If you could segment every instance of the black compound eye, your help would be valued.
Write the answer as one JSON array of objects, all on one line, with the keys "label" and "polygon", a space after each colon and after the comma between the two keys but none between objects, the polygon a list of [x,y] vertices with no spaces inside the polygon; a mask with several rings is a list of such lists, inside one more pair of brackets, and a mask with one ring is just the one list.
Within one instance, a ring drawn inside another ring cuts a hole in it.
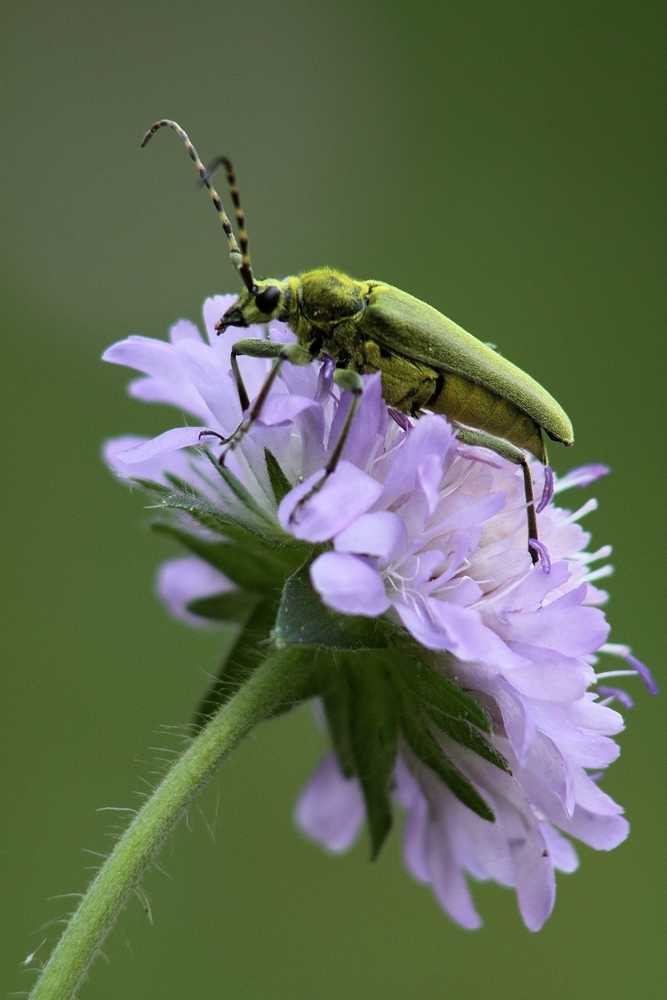
[{"label": "black compound eye", "polygon": [[273,312],[278,304],[280,297],[280,289],[274,285],[270,285],[255,296],[255,302],[260,312],[267,315]]}]

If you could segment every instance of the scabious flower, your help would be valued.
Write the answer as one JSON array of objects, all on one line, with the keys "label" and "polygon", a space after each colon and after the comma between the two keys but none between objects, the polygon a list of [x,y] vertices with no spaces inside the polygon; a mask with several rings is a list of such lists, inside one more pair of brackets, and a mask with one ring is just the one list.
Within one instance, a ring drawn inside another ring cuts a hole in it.
[{"label": "scabious flower", "polygon": [[[554,906],[555,870],[573,871],[578,861],[570,837],[605,851],[617,846],[629,832],[621,808],[599,786],[600,773],[620,752],[612,738],[624,724],[611,702],[632,705],[625,691],[596,685],[600,677],[639,673],[654,692],[652,678],[625,646],[607,643],[609,628],[601,608],[607,596],[595,583],[610,573],[608,546],[588,553],[589,536],[578,521],[597,505],[591,499],[574,513],[553,504],[550,494],[589,484],[608,470],[590,465],[555,481],[535,462],[536,485],[544,487],[544,503],[538,516],[540,561],[534,566],[527,548],[525,501],[520,470],[487,450],[461,445],[447,420],[427,414],[412,425],[389,412],[382,399],[379,375],[365,377],[365,391],[336,473],[303,506],[296,505],[320,478],[351,401],[332,386],[331,365],[285,366],[256,423],[220,468],[212,454],[243,418],[229,367],[234,337],[266,336],[260,328],[215,335],[215,323],[235,299],[229,295],[206,300],[203,316],[209,342],[185,319],[172,326],[169,343],[134,336],[109,348],[104,359],[143,371],[128,391],[138,399],[174,405],[185,414],[185,423],[149,440],[123,437],[106,443],[105,456],[112,469],[153,489],[170,519],[161,526],[188,547],[189,554],[162,566],[157,589],[173,613],[194,624],[220,620],[236,623],[236,642],[199,713],[202,721],[241,684],[257,660],[257,639],[311,645],[317,676],[302,697],[319,696],[334,745],[300,796],[295,815],[300,829],[334,853],[349,848],[367,817],[375,854],[390,828],[390,795],[406,811],[403,838],[405,864],[417,879],[429,884],[446,913],[467,929],[480,926],[468,879],[492,880],[515,889],[522,918],[529,929],[539,930]],[[251,399],[268,373],[268,362],[250,358],[241,365]],[[599,653],[625,658],[624,669],[596,673]],[[294,340],[288,329],[275,321],[267,332],[274,341]]]}]

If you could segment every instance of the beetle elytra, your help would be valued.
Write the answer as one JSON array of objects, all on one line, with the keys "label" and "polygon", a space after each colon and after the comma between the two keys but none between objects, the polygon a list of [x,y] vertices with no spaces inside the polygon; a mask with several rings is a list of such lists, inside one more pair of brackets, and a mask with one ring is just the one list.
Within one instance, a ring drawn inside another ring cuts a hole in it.
[{"label": "beetle elytra", "polygon": [[[450,418],[461,442],[486,448],[522,467],[527,511],[529,550],[534,563],[538,560],[537,527],[532,475],[525,450],[546,466],[548,459],[542,433],[568,446],[573,443],[572,423],[555,399],[533,378],[429,305],[395,287],[379,281],[357,281],[334,269],[320,268],[282,280],[255,278],[251,266],[245,222],[231,162],[223,156],[214,164],[225,166],[239,233],[238,243],[210,176],[185,132],[172,120],[160,120],[144,135],[142,146],[163,126],[173,129],[183,141],[215,205],[228,241],[231,259],[245,286],[240,297],[215,326],[220,334],[230,326],[243,328],[276,320],[287,323],[298,343],[285,345],[266,340],[249,339],[237,341],[231,352],[232,369],[244,417],[234,434],[223,441],[223,455],[236,446],[256,420],[283,362],[306,364],[328,356],[335,363],[334,382],[354,394],[353,404],[321,477],[293,510],[293,518],[335,471],[363,391],[361,375],[380,371],[383,397],[390,408],[417,418],[425,409]],[[237,356],[273,358],[272,370],[251,406],[238,365]]]}]

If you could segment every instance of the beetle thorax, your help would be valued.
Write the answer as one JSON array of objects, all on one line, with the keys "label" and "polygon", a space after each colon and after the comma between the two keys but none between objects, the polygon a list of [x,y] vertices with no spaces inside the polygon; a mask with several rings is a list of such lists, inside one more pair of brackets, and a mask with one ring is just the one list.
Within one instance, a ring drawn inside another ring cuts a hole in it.
[{"label": "beetle thorax", "polygon": [[326,329],[360,315],[366,307],[367,283],[358,282],[339,272],[323,268],[300,275],[297,293],[298,309],[304,319],[311,325],[321,329]]}]

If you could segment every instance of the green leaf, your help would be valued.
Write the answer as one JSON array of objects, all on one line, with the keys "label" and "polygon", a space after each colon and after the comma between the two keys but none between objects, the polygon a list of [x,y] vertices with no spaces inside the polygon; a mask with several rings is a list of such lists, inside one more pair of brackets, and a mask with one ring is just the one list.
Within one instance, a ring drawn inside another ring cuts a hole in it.
[{"label": "green leaf", "polygon": [[163,484],[141,477],[128,477],[129,481],[139,486],[145,490],[160,495],[167,495],[172,492],[173,486],[166,486]]},{"label": "green leaf", "polygon": [[260,596],[247,590],[234,590],[191,601],[186,608],[193,613],[213,620],[243,624],[248,620],[260,601]]},{"label": "green leaf", "polygon": [[278,715],[292,710],[298,704],[322,696],[329,681],[330,662],[326,662],[333,658],[325,650],[307,647],[299,647],[311,656],[310,668],[304,671],[299,682],[290,694],[289,698],[278,704],[273,713]]},{"label": "green leaf", "polygon": [[352,747],[351,724],[350,716],[351,694],[350,687],[346,671],[331,657],[331,666],[330,675],[322,693],[322,697],[328,728],[341,771],[348,780],[356,774],[356,766]]},{"label": "green leaf", "polygon": [[403,683],[407,682],[416,703],[424,709],[439,729],[459,743],[508,773],[511,773],[508,762],[478,731],[492,732],[491,720],[479,704],[457,685],[431,667],[413,660],[408,656],[401,661]]},{"label": "green leaf", "polygon": [[452,718],[441,713],[430,712],[431,717],[437,726],[447,735],[460,744],[471,750],[508,774],[512,773],[507,761],[479,732],[476,728],[466,721]]},{"label": "green leaf", "polygon": [[405,692],[401,702],[401,728],[409,747],[418,759],[436,773],[458,799],[465,805],[482,818],[491,822],[495,821],[494,813],[471,783],[446,755],[423,720],[417,703]]},{"label": "green leaf", "polygon": [[[169,472],[165,472],[164,475],[171,487],[176,490],[190,494],[199,498],[203,498],[201,492],[196,489],[192,484],[187,482],[174,474]],[[166,492],[169,492],[168,488]]]},{"label": "green leaf", "polygon": [[211,541],[183,530],[175,525],[163,522],[157,522],[152,525],[154,531],[168,535],[226,575],[235,585],[265,594],[283,586],[285,580],[302,562],[305,554],[310,550],[310,546],[303,545],[298,547],[278,546],[268,543],[263,545],[257,540],[253,540],[253,546],[232,541]]},{"label": "green leaf", "polygon": [[431,708],[451,717],[469,722],[486,732],[492,732],[491,721],[482,707],[456,684],[445,677],[435,669],[417,660],[412,659],[408,656],[402,661],[404,678],[420,701]]},{"label": "green leaf", "polygon": [[208,448],[204,448],[203,451],[213,467],[223,480],[233,494],[244,507],[262,521],[274,527],[275,523],[272,515],[265,510],[242,483],[228,468],[221,464],[212,454]]},{"label": "green leaf", "polygon": [[194,520],[219,534],[223,534],[237,541],[252,544],[259,538],[263,540],[267,537],[256,526],[251,525],[240,517],[216,507],[207,500],[193,493],[179,489],[165,488],[146,480],[137,479],[133,480],[144,488],[158,494],[161,498],[160,506],[166,509],[181,510],[191,515]]},{"label": "green leaf", "polygon": [[391,787],[398,746],[398,708],[395,688],[384,666],[382,654],[370,653],[345,655],[342,666],[347,675],[349,690],[349,739],[355,770],[361,785],[365,802],[371,842],[371,860],[376,859],[391,829],[392,821]]},{"label": "green leaf", "polygon": [[388,643],[388,633],[381,620],[357,616],[341,615],[326,607],[312,587],[309,574],[310,560],[294,573],[287,581],[285,585],[274,631],[274,640],[279,644],[320,646],[341,650],[353,650],[385,648]]},{"label": "green leaf", "polygon": [[277,505],[279,505],[282,500],[292,488],[292,484],[290,483],[277,460],[270,450],[265,447],[264,452],[267,470],[273,494]]}]

